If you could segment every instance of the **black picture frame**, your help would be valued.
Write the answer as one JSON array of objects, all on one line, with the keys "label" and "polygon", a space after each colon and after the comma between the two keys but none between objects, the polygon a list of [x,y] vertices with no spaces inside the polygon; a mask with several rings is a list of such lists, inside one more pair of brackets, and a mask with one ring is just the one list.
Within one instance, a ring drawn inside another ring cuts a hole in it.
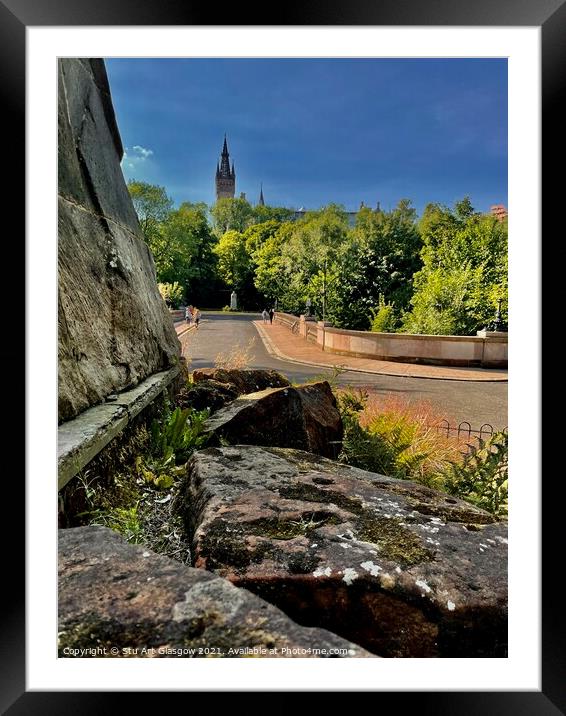
[{"label": "black picture frame", "polygon": [[[222,23],[218,23],[218,9],[184,0],[172,0],[160,3],[144,0],[0,0],[0,51],[2,74],[0,89],[6,167],[10,167],[10,181],[5,184],[4,201],[13,216],[25,216],[24,183],[26,26],[121,25],[342,25],[427,26],[540,26],[542,39],[543,186],[545,191],[543,207],[562,207],[562,153],[556,149],[563,145],[563,115],[557,110],[566,75],[566,0],[376,0],[371,5],[363,0],[317,3],[310,0],[278,6],[272,16],[252,10],[248,17],[240,2],[221,10]],[[540,716],[566,714],[566,631],[562,599],[555,596],[556,554],[552,546],[562,544],[562,501],[556,498],[554,486],[543,494],[542,612],[542,689],[538,692],[381,692],[379,708],[415,708],[419,714],[450,715],[522,714]],[[15,533],[10,533],[9,548],[3,551],[6,603],[0,615],[2,634],[0,657],[0,709],[6,714],[98,714],[130,710],[132,694],[112,692],[26,692],[25,675],[25,548],[24,519],[20,519]],[[21,365],[22,311],[4,311],[4,330],[12,335],[9,346],[0,352],[5,375],[11,374],[15,365]],[[10,512],[14,512],[18,497],[23,497],[23,484],[12,478],[9,485]],[[20,267],[24,265],[23,243],[17,244],[14,233],[15,259]],[[153,692],[143,694],[145,705],[151,707],[164,695]],[[12,398],[22,404],[21,385]],[[21,421],[15,427],[21,433]],[[535,490],[537,476],[532,476]],[[21,459],[15,468],[21,470]]]}]

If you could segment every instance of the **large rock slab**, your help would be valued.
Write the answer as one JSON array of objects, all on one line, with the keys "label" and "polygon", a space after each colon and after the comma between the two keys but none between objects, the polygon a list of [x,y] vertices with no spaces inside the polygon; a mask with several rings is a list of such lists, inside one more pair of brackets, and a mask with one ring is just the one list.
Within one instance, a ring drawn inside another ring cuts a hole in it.
[{"label": "large rock slab", "polygon": [[176,507],[183,514],[190,537],[196,566],[210,570],[272,602],[300,623],[325,627],[361,645],[379,656],[410,657],[502,657],[507,653],[507,526],[488,513],[467,503],[412,482],[393,479],[336,463],[306,452],[284,449],[237,446],[208,449],[195,453],[187,465],[187,474]]},{"label": "large rock slab", "polygon": [[228,403],[237,398],[239,394],[233,385],[228,383],[222,383],[212,379],[189,384],[183,387],[179,392],[175,400],[177,405],[182,408],[191,408],[198,411],[208,409],[211,414],[223,407]]},{"label": "large rock slab", "polygon": [[251,593],[205,571],[191,568],[137,546],[126,543],[120,535],[104,527],[91,526],[59,530],[59,656],[155,657],[170,656],[199,657],[232,657],[249,656],[278,657],[355,657],[372,656],[360,648],[327,631],[299,626],[280,611]]},{"label": "large rock slab", "polygon": [[95,59],[61,59],[59,63],[59,143],[58,147],[59,195],[58,200],[59,240],[58,244],[59,422],[69,420],[92,405],[102,402],[106,396],[135,386],[153,373],[168,369],[179,362],[180,348],[171,317],[157,289],[153,259],[145,242],[120,167],[123,151],[116,123],[103,61]]},{"label": "large rock slab", "polygon": [[233,444],[247,444],[298,448],[331,458],[338,456],[343,435],[343,426],[336,400],[327,381],[318,383],[280,388],[271,388],[241,396],[218,411],[206,422],[206,429],[211,435],[211,443],[224,441]]},{"label": "large rock slab", "polygon": [[256,392],[269,388],[290,386],[290,381],[275,370],[257,369],[235,369],[213,368],[204,368],[193,371],[192,376],[193,383],[212,380],[229,385],[239,395]]}]

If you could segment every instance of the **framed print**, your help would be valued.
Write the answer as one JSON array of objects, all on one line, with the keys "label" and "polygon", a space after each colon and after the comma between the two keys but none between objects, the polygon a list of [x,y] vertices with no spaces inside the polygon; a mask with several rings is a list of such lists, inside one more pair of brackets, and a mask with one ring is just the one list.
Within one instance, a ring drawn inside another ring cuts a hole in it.
[{"label": "framed print", "polygon": [[[541,489],[539,415],[541,148],[546,173],[558,168],[558,98],[565,66],[563,2],[442,4],[386,3],[376,7],[287,8],[273,24],[250,22],[230,7],[216,25],[202,8],[69,3],[38,7],[31,1],[0,0],[9,166],[19,166],[26,145],[26,532],[9,542],[10,575],[25,567],[25,581],[10,583],[3,625],[2,707],[8,713],[114,710],[136,691],[376,691],[431,713],[565,713],[563,618],[550,581],[560,521],[552,512],[558,502]],[[188,155],[195,175],[207,161],[213,145],[211,180],[183,180]],[[496,461],[509,442],[509,543],[507,537],[507,467]],[[10,181],[8,206],[17,206],[23,184]],[[166,94],[198,76],[198,91]],[[507,321],[512,365],[507,416]],[[412,431],[413,443],[400,440],[400,414]],[[112,490],[99,490],[99,476],[113,472]],[[301,161],[318,163],[316,188]],[[182,148],[183,122],[198,129]],[[507,224],[509,231],[509,315],[507,308]],[[479,476],[489,473],[489,488],[480,493]],[[383,175],[378,181],[371,169],[379,156]],[[5,352],[6,370],[21,358]],[[370,116],[383,133],[376,144]],[[230,133],[239,120],[242,139]],[[58,377],[58,419],[53,418]]]}]

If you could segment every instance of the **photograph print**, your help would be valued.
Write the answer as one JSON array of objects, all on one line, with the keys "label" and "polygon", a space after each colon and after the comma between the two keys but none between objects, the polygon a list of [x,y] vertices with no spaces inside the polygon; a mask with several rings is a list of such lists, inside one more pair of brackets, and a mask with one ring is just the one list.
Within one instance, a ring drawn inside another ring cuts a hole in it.
[{"label": "photograph print", "polygon": [[76,58],[58,59],[58,654],[60,658],[452,658],[499,658],[508,656],[507,516],[508,510],[507,324],[508,320],[507,59],[470,58]]}]

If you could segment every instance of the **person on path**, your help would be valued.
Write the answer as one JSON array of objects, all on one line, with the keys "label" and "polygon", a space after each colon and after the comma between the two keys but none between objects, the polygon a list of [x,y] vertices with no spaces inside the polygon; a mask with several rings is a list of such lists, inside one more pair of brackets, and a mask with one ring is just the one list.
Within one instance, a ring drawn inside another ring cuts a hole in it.
[{"label": "person on path", "polygon": [[274,314],[275,313],[273,307],[271,307],[269,311],[269,316],[270,324],[274,323],[273,322]]},{"label": "person on path", "polygon": [[193,311],[193,317],[196,327],[197,328],[198,328],[201,316],[201,313],[199,309],[195,307]]},{"label": "person on path", "polygon": [[262,313],[263,323],[266,324],[268,320],[269,316],[269,315],[265,307]]},{"label": "person on path", "polygon": [[185,319],[186,323],[190,324],[191,322],[192,316],[191,311],[192,307],[191,306],[187,306],[185,309]]}]

